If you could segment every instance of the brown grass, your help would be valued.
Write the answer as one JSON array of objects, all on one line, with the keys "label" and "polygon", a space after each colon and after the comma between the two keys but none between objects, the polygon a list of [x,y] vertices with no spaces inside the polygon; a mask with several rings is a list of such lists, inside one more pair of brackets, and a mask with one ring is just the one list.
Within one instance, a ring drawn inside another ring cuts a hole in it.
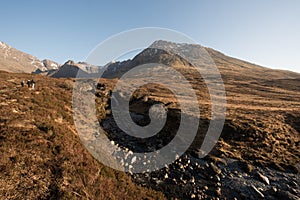
[{"label": "brown grass", "polygon": [[[54,79],[46,77],[23,74],[12,74],[0,72],[1,111],[0,124],[0,154],[1,158],[0,171],[0,196],[4,199],[116,199],[164,199],[163,195],[150,189],[145,188],[135,185],[127,175],[104,166],[97,162],[87,151],[81,143],[76,133],[72,119],[71,104],[72,80],[66,79]],[[36,89],[32,90],[26,87],[21,88],[18,83],[23,79],[27,80],[32,78],[36,81]]]}]

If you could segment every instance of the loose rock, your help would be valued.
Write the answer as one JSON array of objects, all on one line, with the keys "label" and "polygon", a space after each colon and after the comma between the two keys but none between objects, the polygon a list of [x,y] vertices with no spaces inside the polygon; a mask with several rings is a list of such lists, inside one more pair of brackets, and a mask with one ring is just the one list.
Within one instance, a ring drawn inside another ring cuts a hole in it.
[{"label": "loose rock", "polygon": [[259,180],[267,184],[268,186],[270,183],[268,177],[267,177],[263,175],[259,172],[257,172],[257,177],[258,175]]},{"label": "loose rock", "polygon": [[256,195],[262,198],[264,198],[264,194],[263,194],[253,185],[251,185],[251,187],[253,190],[254,192],[255,190]]}]

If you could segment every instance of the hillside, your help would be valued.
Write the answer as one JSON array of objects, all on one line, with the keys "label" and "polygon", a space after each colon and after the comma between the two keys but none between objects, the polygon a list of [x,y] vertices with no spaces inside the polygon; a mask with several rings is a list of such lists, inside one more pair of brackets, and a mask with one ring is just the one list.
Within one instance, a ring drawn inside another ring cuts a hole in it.
[{"label": "hillside", "polygon": [[[133,183],[127,175],[104,166],[97,162],[87,151],[82,145],[74,127],[72,118],[71,101],[72,86],[73,82],[71,79],[55,79],[38,75],[20,74],[16,74],[0,72],[0,110],[1,114],[0,121],[0,154],[1,158],[0,171],[0,193],[1,199],[114,199],[140,199],[144,198],[153,199],[164,199],[163,195],[150,189],[140,187]],[[34,78],[36,85],[35,90],[20,86],[20,81]]]},{"label": "hillside", "polygon": [[[168,198],[179,197],[183,199],[224,197],[231,199],[235,197],[239,198],[254,199],[264,197],[268,199],[281,198],[296,199],[300,195],[299,191],[300,179],[299,175],[300,167],[300,131],[299,127],[300,107],[300,74],[287,71],[270,69],[237,59],[229,57],[212,49],[205,48],[215,62],[221,74],[225,85],[227,106],[226,119],[222,134],[215,148],[205,160],[197,159],[197,155],[207,129],[210,118],[211,102],[206,85],[199,73],[192,69],[191,64],[181,57],[171,53],[169,49],[187,52],[192,57],[197,53],[197,48],[204,48],[197,45],[179,44],[159,41],[136,56],[133,60],[120,63],[115,63],[109,67],[103,75],[108,78],[118,78],[128,71],[136,66],[148,63],[160,63],[174,67],[191,83],[199,100],[201,115],[201,121],[196,138],[186,155],[170,166],[144,176],[140,175],[133,176],[136,181],[164,192]],[[128,136],[117,126],[113,117],[109,116],[101,122],[108,133],[108,137],[120,146],[138,152],[153,149],[157,149],[167,144],[177,131],[180,121],[177,109],[180,109],[178,101],[168,88],[174,83],[170,80],[168,87],[154,84],[148,84],[136,91],[130,102],[131,117],[138,116],[132,119],[137,123],[144,125],[149,123],[148,110],[150,106],[158,102],[163,102],[168,112],[169,119],[158,137],[145,140],[139,140]],[[134,75],[134,82],[143,82],[143,75],[149,73],[148,77],[151,76],[151,71]],[[264,184],[256,182],[263,173],[268,178],[268,182]],[[164,66],[153,69],[163,80]],[[217,172],[210,172],[214,167],[210,167],[210,162],[217,164]],[[126,83],[119,96],[125,96],[127,88]],[[175,83],[174,87],[185,89],[182,84]],[[197,172],[190,170],[198,166],[201,170]],[[293,186],[287,187],[288,182],[294,182]],[[147,179],[148,176],[153,177],[152,182]],[[123,137],[127,138],[124,143]],[[272,187],[277,188],[274,192]]]},{"label": "hillside", "polygon": [[37,58],[31,55],[18,50],[5,43],[0,41],[0,70],[17,73],[17,72],[22,73],[31,73],[36,71],[40,71],[40,72],[49,70],[54,69],[58,69],[59,66],[60,65],[52,61],[46,59],[42,61],[41,61]]}]

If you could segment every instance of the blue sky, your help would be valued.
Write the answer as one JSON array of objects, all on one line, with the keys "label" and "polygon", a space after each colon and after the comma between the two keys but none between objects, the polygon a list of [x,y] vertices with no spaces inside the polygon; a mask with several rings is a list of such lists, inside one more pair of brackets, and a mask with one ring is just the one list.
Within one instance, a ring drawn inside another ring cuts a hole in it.
[{"label": "blue sky", "polygon": [[133,28],[150,27],[159,27],[172,29],[186,34],[196,40],[199,44],[216,49],[228,55],[239,58],[268,67],[274,68],[287,69],[300,72],[300,1],[294,0],[281,1],[277,0],[258,0],[244,1],[236,0],[222,1],[213,0],[209,1],[195,0],[180,1],[176,0],[153,0],[103,1],[81,0],[41,1],[29,0],[25,1],[5,0],[1,2],[0,21],[0,40],[5,42],[18,49],[36,56],[41,59],[48,58],[63,63],[67,60],[83,61],[91,50],[100,42],[113,35]]}]

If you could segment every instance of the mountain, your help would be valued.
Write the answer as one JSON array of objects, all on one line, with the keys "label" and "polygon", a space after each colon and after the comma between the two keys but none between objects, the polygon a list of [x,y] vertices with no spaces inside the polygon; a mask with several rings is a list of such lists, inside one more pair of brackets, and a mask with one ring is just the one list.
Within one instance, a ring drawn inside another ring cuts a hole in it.
[{"label": "mountain", "polygon": [[37,58],[29,54],[20,51],[14,48],[3,42],[0,42],[0,70],[9,72],[18,73],[31,73],[36,74],[47,75],[56,78],[68,78],[66,77],[72,78],[76,77],[77,72],[79,71],[83,74],[95,74],[99,72],[99,66],[94,66],[85,62],[80,62],[76,63],[70,60],[62,65],[54,61],[47,59],[41,61]]},{"label": "mountain", "polygon": [[[282,70],[277,70],[271,69],[228,56],[211,48],[204,47],[200,45],[188,44],[183,43],[181,44],[165,41],[160,40],[156,41],[143,51],[136,56],[130,61],[123,62],[119,62],[115,63],[108,67],[104,75],[107,77],[117,77],[118,73],[127,71],[138,65],[145,63],[161,63],[174,66],[189,66],[190,64],[183,58],[178,55],[182,54],[191,58],[195,55],[199,53],[199,49],[208,53],[203,53],[203,56],[210,56],[221,73],[225,79],[233,77],[238,80],[240,77],[252,79],[271,79],[298,78],[300,74],[294,72]],[[201,58],[204,60],[210,61],[210,58]],[[176,51],[180,54],[175,54]],[[200,66],[203,63],[199,63]]]},{"label": "mountain", "polygon": [[87,77],[91,75],[92,74],[97,74],[99,70],[99,67],[95,66],[92,65],[85,62],[81,62],[75,63],[74,61],[70,60],[68,61],[58,69],[50,71],[48,74],[50,76],[54,78],[75,78],[78,72],[79,73],[80,73],[82,77],[86,76]]},{"label": "mountain", "polygon": [[76,76],[78,72],[86,74],[88,74],[82,70],[74,61],[69,60],[58,69],[53,71],[52,73],[48,74],[50,76],[54,78],[68,78],[72,77],[72,78],[76,77]]},{"label": "mountain", "polygon": [[59,68],[59,64],[53,61],[46,59],[42,61],[41,61],[37,58],[29,54],[20,51],[3,42],[0,41],[0,70],[7,71],[7,72],[24,73],[39,73],[54,69],[58,69]]}]

